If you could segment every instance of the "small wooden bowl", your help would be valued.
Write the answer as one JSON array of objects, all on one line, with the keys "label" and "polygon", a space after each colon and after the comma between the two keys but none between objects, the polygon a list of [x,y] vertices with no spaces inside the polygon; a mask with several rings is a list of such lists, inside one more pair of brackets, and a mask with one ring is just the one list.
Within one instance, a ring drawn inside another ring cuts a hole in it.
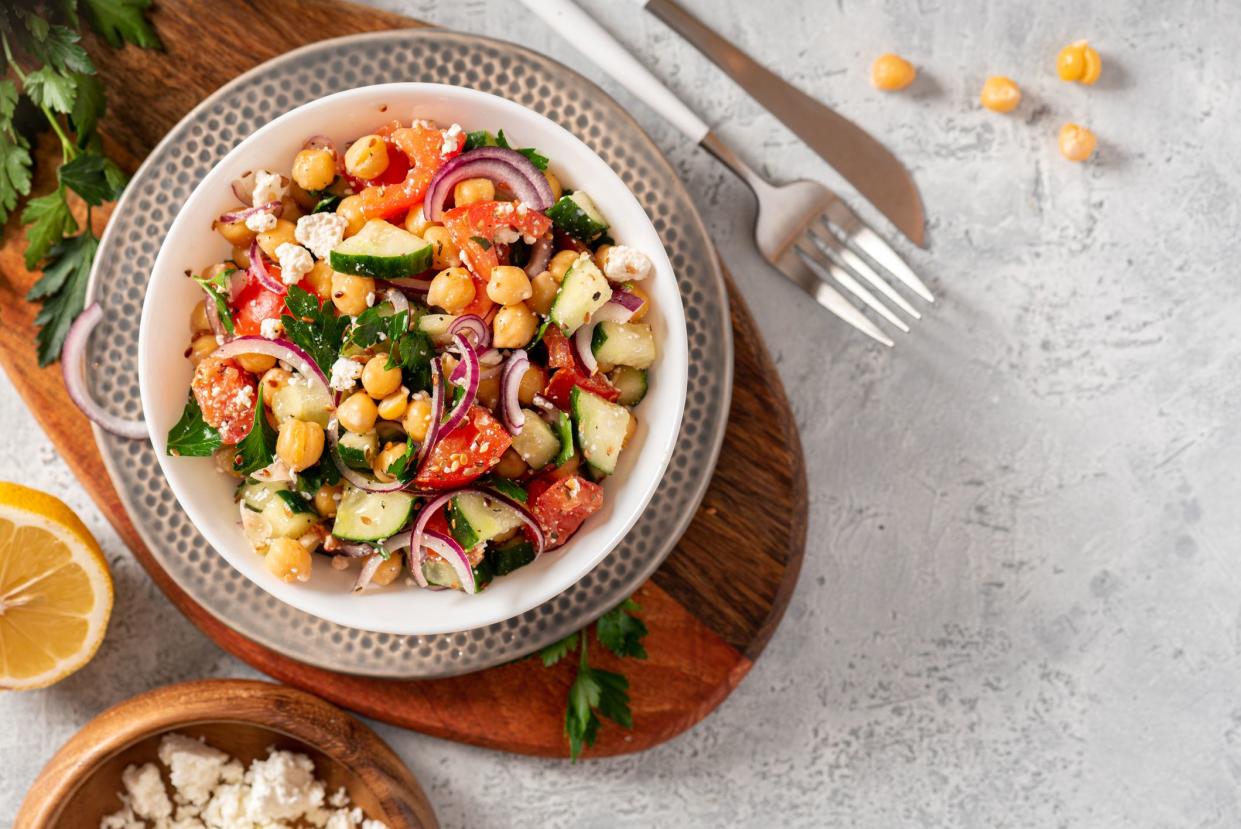
[{"label": "small wooden bowl", "polygon": [[142,694],[103,712],[84,727],[55,754],[32,785],[14,822],[15,829],[96,829],[102,817],[120,808],[121,774],[128,764],[156,761],[159,738],[170,731],[206,739],[209,744],[246,763],[266,755],[269,746],[303,752],[315,762],[316,773],[330,793],[342,786],[370,818],[382,820],[390,829],[438,829],[432,807],[415,778],[386,743],[360,721],[315,696],[284,686],[249,680],[206,680],[167,686]]}]

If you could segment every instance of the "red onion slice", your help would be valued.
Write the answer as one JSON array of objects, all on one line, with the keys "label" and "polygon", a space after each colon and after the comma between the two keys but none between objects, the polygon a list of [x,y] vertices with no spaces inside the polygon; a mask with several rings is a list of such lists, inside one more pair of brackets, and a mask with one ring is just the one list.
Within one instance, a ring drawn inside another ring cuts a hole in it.
[{"label": "red onion slice", "polygon": [[442,375],[441,358],[431,360],[431,379],[432,389],[430,418],[428,429],[418,455],[418,469],[420,473],[427,461],[442,432],[441,423],[444,413],[446,392]]},{"label": "red onion slice", "polygon": [[335,157],[338,153],[334,140],[327,136],[322,134],[317,134],[307,139],[303,146],[303,149],[324,149],[330,151]]},{"label": "red onion slice", "polygon": [[[434,498],[421,509],[409,535],[409,549],[416,554],[409,557],[409,564],[415,578],[422,587],[428,586],[425,577],[421,573],[421,559],[426,525],[436,512],[447,504],[456,493],[448,492]],[[415,568],[415,558],[419,559]]]},{"label": "red onion slice", "polygon": [[251,243],[248,255],[249,259],[249,274],[271,292],[281,295],[287,294],[287,287],[269,271],[264,260],[264,256],[256,240]]},{"label": "red onion slice", "polygon": [[524,269],[527,275],[532,278],[547,269],[553,252],[554,245],[551,236],[545,236],[538,239],[531,248],[529,259]]},{"label": "red onion slice", "polygon": [[217,304],[213,298],[209,297],[204,303],[207,318],[212,334],[216,336],[219,342],[223,342],[231,339],[231,335],[228,334],[219,315],[219,310]]},{"label": "red onion slice", "polygon": [[441,435],[448,435],[464,421],[476,398],[481,372],[477,354],[466,334],[459,332],[452,337],[461,355],[461,364],[467,365],[460,385],[464,388],[464,393],[456,405],[449,413],[439,430]]},{"label": "red onion slice", "polygon": [[422,542],[425,546],[438,554],[448,562],[456,574],[464,592],[468,594],[473,594],[477,592],[473,569],[465,552],[457,541],[450,536],[433,530],[426,530]]},{"label": "red onion slice", "polygon": [[390,482],[382,482],[369,478],[346,464],[340,453],[339,446],[340,436],[339,423],[334,416],[329,421],[326,433],[330,457],[342,477],[355,487],[369,493],[388,493],[401,490],[406,487],[406,483],[396,479]]},{"label": "red onion slice", "polygon": [[525,423],[525,414],[520,406],[519,389],[521,382],[530,365],[529,357],[526,351],[521,349],[513,351],[504,367],[500,387],[500,394],[504,424],[508,431],[513,435],[519,435]]},{"label": "red onion slice", "polygon": [[225,360],[245,354],[261,354],[271,356],[284,361],[300,374],[322,386],[322,391],[331,398],[327,377],[307,352],[291,342],[282,339],[270,340],[260,336],[248,335],[239,337],[221,345],[211,355]]},{"label": "red onion slice", "polygon": [[466,314],[457,317],[450,325],[448,329],[448,335],[454,335],[460,332],[472,335],[472,342],[475,349],[481,352],[489,347],[491,342],[491,329],[482,318],[474,314]]},{"label": "red onion slice", "polygon": [[536,557],[544,552],[546,547],[546,539],[541,526],[533,515],[525,505],[509,497],[500,491],[491,489],[463,488],[452,494],[473,493],[488,498],[500,501],[514,510],[535,540],[536,552]]},{"label": "red onion slice", "polygon": [[379,567],[383,562],[383,557],[373,553],[365,560],[356,580],[352,588],[352,592],[360,592],[370,585],[373,578]]},{"label": "red onion slice", "polygon": [[[580,326],[574,334],[573,343],[578,357],[590,374],[594,374],[598,369],[597,361],[593,354],[592,345],[594,328],[597,324],[604,321],[627,322],[637,309],[629,307],[629,299],[637,300],[637,307],[641,307],[641,299],[632,294],[621,292],[614,292],[612,299],[592,314],[587,324]],[[617,299],[621,295],[628,299]]]},{"label": "red onion slice", "polygon": [[278,218],[283,213],[283,203],[279,201],[271,202],[270,203],[258,206],[246,208],[238,211],[221,214],[216,220],[222,224],[230,224],[239,221],[243,221],[252,215],[262,212],[269,212]]},{"label": "red onion slice", "polygon": [[457,183],[470,178],[487,178],[503,186],[531,209],[542,211],[548,209],[553,203],[551,188],[544,174],[519,152],[509,149],[485,146],[460,155],[445,163],[436,173],[429,184],[423,203],[424,216],[430,221],[442,221],[445,204]]},{"label": "red onion slice", "polygon": [[244,204],[252,204],[254,191],[256,171],[247,171],[231,183],[231,188],[234,195]]},{"label": "red onion slice", "polygon": [[98,303],[91,303],[79,315],[70,328],[65,339],[61,356],[61,365],[65,385],[71,399],[89,419],[111,434],[131,439],[144,439],[149,436],[145,421],[122,418],[103,409],[91,396],[85,381],[85,362],[86,350],[90,335],[102,319],[103,312]]}]

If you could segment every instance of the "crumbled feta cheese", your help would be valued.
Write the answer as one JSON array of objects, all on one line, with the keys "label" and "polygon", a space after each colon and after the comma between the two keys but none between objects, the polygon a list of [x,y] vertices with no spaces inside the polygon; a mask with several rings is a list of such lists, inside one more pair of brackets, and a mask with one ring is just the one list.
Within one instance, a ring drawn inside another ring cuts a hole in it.
[{"label": "crumbled feta cheese", "polygon": [[261,206],[282,200],[286,194],[287,188],[281,176],[265,170],[259,170],[255,172],[252,200],[253,206]]},{"label": "crumbled feta cheese", "polygon": [[303,216],[298,219],[295,230],[295,239],[311,251],[319,259],[327,259],[331,250],[342,241],[348,224],[347,220],[338,214],[324,211]]},{"label": "crumbled feta cheese", "polygon": [[169,779],[177,793],[177,801],[199,805],[205,804],[219,780],[222,768],[229,759],[227,755],[199,741],[177,734],[170,734],[162,739],[159,749],[159,760],[170,769]]},{"label": "crumbled feta cheese", "polygon": [[515,211],[517,216],[525,216],[528,212],[529,208],[527,204],[523,202],[519,202],[516,207]]},{"label": "crumbled feta cheese", "polygon": [[517,241],[522,236],[516,229],[506,226],[502,226],[496,230],[494,237],[494,242],[501,244],[511,244]]},{"label": "crumbled feta cheese", "polygon": [[260,325],[260,333],[262,337],[269,339],[279,339],[283,333],[283,322],[278,318],[269,318],[262,321]]},{"label": "crumbled feta cheese", "polygon": [[256,233],[260,233],[269,231],[276,227],[277,219],[275,215],[269,211],[259,211],[249,215],[245,220],[244,224],[250,230]]},{"label": "crumbled feta cheese", "polygon": [[244,408],[249,408],[254,399],[254,389],[250,386],[246,385],[238,389],[234,396],[234,402],[236,406]]},{"label": "crumbled feta cheese", "polygon": [[375,303],[376,296],[374,291],[369,291],[366,296],[365,299],[367,307],[373,307]]},{"label": "crumbled feta cheese", "polygon": [[431,121],[424,119],[413,119],[411,123],[411,127],[419,128],[418,127],[429,129],[435,129],[436,125]]},{"label": "crumbled feta cheese", "polygon": [[361,376],[364,367],[359,363],[344,357],[340,357],[332,365],[329,385],[334,390],[344,392],[350,390]]},{"label": "crumbled feta cheese", "polygon": [[302,277],[312,269],[314,265],[310,252],[304,247],[286,242],[279,245],[276,250],[276,254],[281,270],[282,281],[287,285],[293,285],[300,281]]},{"label": "crumbled feta cheese", "polygon": [[453,123],[448,130],[443,131],[443,143],[441,149],[441,155],[446,155],[457,150],[460,143],[459,138],[463,131],[461,124]]},{"label": "crumbled feta cheese", "polygon": [[648,278],[653,272],[653,263],[646,254],[634,248],[623,245],[618,245],[609,249],[606,256],[603,271],[607,279],[612,282],[638,281]]},{"label": "crumbled feta cheese", "polygon": [[313,762],[306,755],[278,750],[271,753],[267,759],[253,762],[245,778],[250,787],[246,803],[246,816],[253,821],[296,819],[311,809],[319,807],[324,799],[324,784],[315,779]]},{"label": "crumbled feta cheese", "polygon": [[171,817],[173,809],[156,765],[152,763],[147,763],[141,766],[129,765],[122,774],[122,781],[129,796],[131,808],[137,816],[150,819],[161,819]]}]

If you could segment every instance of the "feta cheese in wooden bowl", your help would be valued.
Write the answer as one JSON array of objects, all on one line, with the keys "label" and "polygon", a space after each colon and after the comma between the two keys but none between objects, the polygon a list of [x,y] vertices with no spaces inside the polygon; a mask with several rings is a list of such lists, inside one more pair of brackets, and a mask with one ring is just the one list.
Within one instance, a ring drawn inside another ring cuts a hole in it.
[{"label": "feta cheese in wooden bowl", "polygon": [[439,825],[424,792],[403,763],[374,732],[358,720],[317,697],[283,686],[248,680],[209,680],[162,687],[114,706],[91,721],[57,752],[33,783],[14,824],[17,829],[147,829],[182,829],[270,827],[322,827],[326,829],[434,829]]}]

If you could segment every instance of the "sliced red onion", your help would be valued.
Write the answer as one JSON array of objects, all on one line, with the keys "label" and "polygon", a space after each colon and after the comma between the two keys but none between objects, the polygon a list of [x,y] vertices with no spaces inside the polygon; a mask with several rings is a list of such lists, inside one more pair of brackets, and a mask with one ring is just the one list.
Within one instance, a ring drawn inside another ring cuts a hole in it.
[{"label": "sliced red onion", "polygon": [[[357,542],[341,542],[329,551],[334,555],[343,555],[352,558],[361,558],[369,555],[375,551],[374,547],[368,544]],[[399,533],[392,538],[398,538],[402,535]]]},{"label": "sliced red onion", "polygon": [[352,592],[360,592],[370,585],[373,578],[379,567],[384,561],[383,557],[377,554],[372,550],[372,554],[365,560],[356,580],[352,588]]},{"label": "sliced red onion", "polygon": [[256,175],[255,171],[247,171],[232,182],[231,187],[233,194],[244,204],[252,204],[253,200],[253,193]]},{"label": "sliced red onion", "polygon": [[287,294],[287,287],[269,271],[264,260],[264,256],[256,240],[251,243],[248,255],[249,259],[249,267],[248,272],[261,284],[271,292],[281,295]]},{"label": "sliced red onion", "polygon": [[222,342],[231,339],[231,335],[227,332],[219,315],[219,310],[217,304],[212,297],[208,297],[204,304],[207,318],[211,331],[217,338],[217,341]]},{"label": "sliced red onion", "polygon": [[248,269],[233,268],[229,277],[229,301],[234,303],[248,281]]},{"label": "sliced red onion", "polygon": [[597,361],[593,354],[592,345],[594,328],[597,324],[604,321],[625,322],[631,318],[636,309],[628,307],[628,301],[617,300],[618,293],[637,301],[639,308],[642,300],[634,295],[623,292],[614,292],[612,299],[592,314],[588,323],[578,328],[574,335],[573,343],[578,357],[590,374],[594,374],[598,368]]},{"label": "sliced red onion", "polygon": [[371,493],[386,493],[398,491],[404,489],[406,484],[398,479],[388,482],[382,482],[368,477],[348,465],[340,454],[339,447],[340,436],[339,429],[339,422],[333,416],[329,421],[326,433],[329,452],[332,461],[343,478],[358,489]]},{"label": "sliced red onion", "polygon": [[409,549],[414,555],[409,556],[409,565],[414,576],[420,586],[428,586],[425,577],[421,573],[421,565],[422,551],[427,524],[436,512],[447,504],[456,493],[450,492],[435,497],[422,508],[409,534]]},{"label": "sliced red onion", "polygon": [[457,541],[450,536],[434,530],[426,530],[422,541],[423,545],[435,552],[448,562],[456,574],[464,592],[470,594],[477,592],[473,569],[465,552]]},{"label": "sliced red onion", "polygon": [[[642,307],[644,300],[635,294],[614,288],[609,304],[613,303],[621,305],[630,312],[630,316],[635,313]],[[629,317],[622,319],[618,319],[614,321],[628,321]]]},{"label": "sliced red onion", "polygon": [[326,135],[318,134],[307,139],[303,146],[303,149],[325,149],[331,152],[335,157],[338,153],[335,141]]},{"label": "sliced red onion", "polygon": [[550,236],[545,236],[538,239],[531,248],[529,259],[524,269],[527,275],[532,278],[547,269],[553,252],[553,242]]},{"label": "sliced red onion", "polygon": [[502,413],[505,426],[512,435],[519,435],[525,423],[525,415],[520,405],[519,396],[519,388],[522,380],[530,365],[527,351],[519,349],[512,352],[504,367],[500,385],[500,396],[502,404]]},{"label": "sliced red onion", "polygon": [[431,380],[432,388],[430,421],[423,443],[420,447],[418,457],[418,468],[420,473],[426,464],[433,448],[437,444],[442,431],[441,424],[444,412],[446,391],[442,375],[441,358],[431,360]]},{"label": "sliced red onion", "polygon": [[89,419],[111,434],[132,439],[144,439],[148,437],[148,431],[144,420],[133,420],[122,418],[107,411],[94,400],[87,387],[85,379],[85,362],[86,350],[90,335],[102,319],[103,312],[98,303],[91,303],[79,315],[70,328],[65,339],[61,356],[62,371],[66,388],[71,399]]},{"label": "sliced red onion", "polygon": [[481,352],[489,347],[491,342],[491,329],[482,318],[474,314],[465,314],[455,318],[448,328],[448,335],[454,335],[460,332],[472,335],[472,342],[475,349]]},{"label": "sliced red onion", "polygon": [[267,212],[271,213],[278,218],[283,213],[283,203],[279,201],[275,201],[263,205],[246,208],[238,211],[222,213],[216,220],[222,224],[231,224],[238,221],[243,221],[253,215],[262,212]]},{"label": "sliced red onion", "polygon": [[402,289],[424,294],[429,291],[431,280],[414,277],[399,277],[385,280],[387,283]]},{"label": "sliced red onion", "polygon": [[463,422],[476,398],[480,377],[480,367],[477,354],[467,335],[461,331],[453,335],[454,342],[462,356],[461,363],[467,365],[460,385],[464,388],[464,392],[457,404],[449,413],[439,430],[441,435],[448,435]]},{"label": "sliced red onion", "polygon": [[457,183],[472,178],[487,178],[503,186],[531,209],[542,211],[550,207],[553,201],[551,188],[544,174],[520,153],[514,150],[496,147],[483,147],[461,154],[444,164],[436,173],[429,185],[423,203],[424,216],[430,221],[442,221],[444,206]]},{"label": "sliced red onion", "polygon": [[261,336],[245,335],[225,343],[212,352],[212,356],[227,359],[246,354],[261,354],[271,356],[286,363],[309,380],[322,385],[322,391],[331,398],[327,377],[307,352],[291,342],[282,339],[270,340]]}]

